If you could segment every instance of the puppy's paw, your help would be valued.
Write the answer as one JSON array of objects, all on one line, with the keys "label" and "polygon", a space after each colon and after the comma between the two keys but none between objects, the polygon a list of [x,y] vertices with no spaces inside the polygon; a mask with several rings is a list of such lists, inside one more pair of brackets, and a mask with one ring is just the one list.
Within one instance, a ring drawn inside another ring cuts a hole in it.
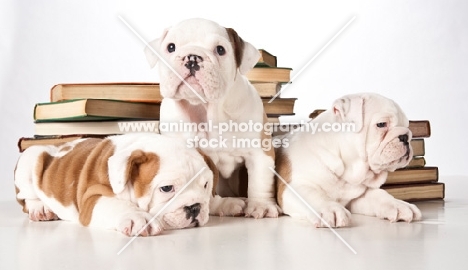
[{"label": "puppy's paw", "polygon": [[48,221],[57,220],[59,219],[57,215],[47,206],[41,201],[39,199],[35,200],[27,200],[25,201],[29,214],[29,219],[32,221]]},{"label": "puppy's paw", "polygon": [[280,208],[276,203],[274,199],[247,199],[247,207],[244,211],[246,217],[261,218],[266,217],[273,218],[277,218],[282,212]]},{"label": "puppy's paw", "polygon": [[316,214],[309,215],[309,220],[316,228],[323,227],[345,227],[351,225],[351,213],[346,208],[341,205],[337,203],[329,203],[323,207],[319,208],[317,212],[320,216],[320,218],[315,215]]},{"label": "puppy's paw", "polygon": [[160,234],[163,230],[162,226],[159,225],[155,219],[150,224],[149,222],[152,218],[151,214],[145,212],[139,211],[141,212],[132,212],[127,214],[122,217],[117,226],[116,230],[128,236],[152,236]]},{"label": "puppy's paw", "polygon": [[246,206],[245,199],[241,198],[223,198],[219,196],[215,196],[210,202],[210,215],[225,216],[240,216],[244,214],[243,210]]},{"label": "puppy's paw", "polygon": [[421,220],[422,216],[421,211],[414,205],[398,199],[395,199],[390,201],[383,203],[377,211],[376,215],[380,218],[389,220],[391,222],[403,221],[410,222],[414,220]]}]

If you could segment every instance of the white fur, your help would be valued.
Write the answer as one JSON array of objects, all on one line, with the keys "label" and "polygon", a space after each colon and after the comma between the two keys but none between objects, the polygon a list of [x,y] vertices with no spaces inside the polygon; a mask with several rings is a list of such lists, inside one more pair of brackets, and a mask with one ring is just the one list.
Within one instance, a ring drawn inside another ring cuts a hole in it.
[{"label": "white fur", "polygon": [[[398,105],[391,100],[376,94],[365,93],[345,96],[335,101],[331,109],[319,115],[311,124],[336,123],[355,123],[356,127],[355,132],[320,132],[313,134],[301,130],[287,136],[289,140],[289,147],[280,150],[289,160],[291,175],[290,184],[323,219],[316,217],[288,188],[280,195],[283,202],[282,206],[284,213],[296,217],[308,219],[317,227],[324,227],[327,223],[334,227],[348,226],[351,221],[350,212],[376,216],[394,221],[400,220],[409,221],[420,219],[422,214],[415,206],[394,198],[385,191],[379,189],[386,179],[388,172],[407,165],[413,154],[410,144],[407,149],[402,142],[398,139],[400,135],[408,135],[408,143],[412,135],[408,127],[408,120]],[[387,128],[377,128],[376,123],[387,122]]]},{"label": "white fur", "polygon": [[[257,92],[244,75],[255,65],[259,57],[259,51],[249,43],[244,41],[244,49],[240,66],[236,68],[235,52],[232,46],[226,29],[214,22],[202,19],[191,19],[182,22],[171,28],[165,30],[162,36],[151,43],[152,49],[146,48],[146,55],[151,66],[157,65],[160,76],[161,93],[164,97],[161,107],[161,123],[207,123],[211,121],[212,125],[218,127],[231,121],[238,124],[251,122],[263,124],[264,116],[263,104]],[[248,170],[249,185],[247,205],[245,215],[260,218],[265,216],[272,217],[278,217],[280,210],[274,201],[274,175],[267,167],[274,167],[274,160],[259,147],[239,148],[232,140],[237,139],[261,140],[261,133],[255,132],[226,131],[220,136],[218,128],[207,132],[168,132],[161,129],[161,133],[185,138],[188,143],[195,138],[210,140],[224,141],[225,145],[217,145],[201,148],[214,162],[224,180],[231,177],[240,164],[245,163]],[[244,203],[239,199],[234,199],[221,203],[218,197],[212,208],[212,214],[240,215],[239,207]],[[185,65],[189,59],[189,55],[197,55],[204,60],[198,62],[200,69],[191,76],[191,72]],[[237,191],[222,187],[228,184],[221,179],[218,191],[228,191],[219,195],[226,196],[236,195]],[[227,52],[223,55],[218,55],[217,46],[222,46]],[[171,43],[175,45],[175,52],[169,52],[167,46]],[[180,75],[192,87],[187,87],[174,72]],[[163,62],[154,54],[153,50],[163,57]],[[192,92],[193,89],[202,99]],[[216,207],[223,205],[223,210]],[[166,63],[173,68],[167,68]],[[225,207],[228,203],[231,207]],[[230,208],[231,212],[225,210]]]}]

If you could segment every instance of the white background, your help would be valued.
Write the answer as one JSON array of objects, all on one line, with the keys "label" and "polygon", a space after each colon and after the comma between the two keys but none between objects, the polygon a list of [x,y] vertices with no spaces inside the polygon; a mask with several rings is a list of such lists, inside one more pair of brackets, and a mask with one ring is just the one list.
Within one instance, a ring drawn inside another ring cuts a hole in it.
[{"label": "white background", "polygon": [[298,97],[295,112],[298,117],[305,117],[316,108],[328,108],[334,99],[349,93],[368,91],[380,93],[397,101],[411,120],[431,120],[432,136],[426,140],[426,159],[429,165],[439,166],[441,177],[453,175],[468,175],[466,128],[468,121],[468,2],[451,0],[437,1],[418,0],[410,1],[307,1],[276,1],[112,1],[3,1],[0,5],[0,118],[1,127],[0,180],[0,200],[14,200],[13,170],[18,157],[17,142],[20,137],[33,135],[32,111],[35,103],[49,101],[49,89],[55,84],[81,82],[157,81],[156,70],[150,70],[143,53],[143,45],[119,19],[119,14],[136,28],[147,41],[157,38],[165,28],[187,18],[202,17],[216,21],[222,25],[236,29],[243,39],[276,55],[280,66],[293,68],[293,76],[355,15],[355,20],[310,66],[303,71],[282,97]]}]

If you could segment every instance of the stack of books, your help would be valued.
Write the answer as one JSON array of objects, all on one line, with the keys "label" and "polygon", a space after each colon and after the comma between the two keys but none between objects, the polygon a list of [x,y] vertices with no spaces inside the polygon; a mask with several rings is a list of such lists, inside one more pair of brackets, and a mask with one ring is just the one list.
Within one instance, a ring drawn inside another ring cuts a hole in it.
[{"label": "stack of books", "polygon": [[389,174],[385,183],[381,188],[384,189],[396,198],[407,201],[417,201],[439,199],[444,199],[445,195],[445,184],[439,181],[439,171],[437,166],[426,166],[425,140],[430,137],[431,133],[430,123],[429,120],[414,120],[410,122],[409,128],[412,132],[413,136],[411,143],[414,152],[412,161],[405,168],[399,169]]},{"label": "stack of books", "polygon": [[[20,152],[32,145],[54,144],[61,143],[84,137],[104,137],[110,135],[134,132],[159,132],[159,124],[160,106],[162,99],[158,83],[122,83],[58,84],[50,88],[50,101],[36,104],[33,110],[34,119],[34,136],[20,138],[18,145]],[[277,98],[273,102],[267,103],[281,88],[282,84],[289,82],[292,68],[282,68],[276,66],[277,61],[276,57],[264,50],[260,50],[261,57],[257,64],[247,75],[263,100],[264,107],[269,121],[275,123],[279,122],[278,117],[282,115],[294,115],[295,98]]]},{"label": "stack of books", "polygon": [[294,115],[294,105],[297,98],[285,98],[277,97],[270,103],[269,101],[280,91],[282,86],[290,81],[291,77],[290,77],[292,69],[287,67],[277,67],[277,57],[263,49],[259,50],[261,56],[257,64],[247,75],[247,77],[256,89],[262,99],[266,113],[268,117],[268,121],[272,123],[279,124],[279,116],[289,116]]},{"label": "stack of books", "polygon": [[[437,166],[426,166],[425,140],[431,136],[431,128],[429,120],[410,120],[409,125],[413,137],[410,143],[413,149],[413,157],[409,164],[405,167],[389,173],[386,182],[381,188],[384,189],[396,198],[407,201],[419,201],[439,199],[444,199],[445,195],[445,184],[439,181],[439,171]],[[326,110],[320,109],[312,112],[309,116],[312,119]]]}]

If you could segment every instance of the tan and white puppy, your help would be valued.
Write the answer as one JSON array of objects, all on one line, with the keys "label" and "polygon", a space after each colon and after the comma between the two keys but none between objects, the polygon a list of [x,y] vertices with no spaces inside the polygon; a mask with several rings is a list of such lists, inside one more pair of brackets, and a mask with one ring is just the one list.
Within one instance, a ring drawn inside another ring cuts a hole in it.
[{"label": "tan and white puppy", "polygon": [[[15,183],[18,201],[23,205],[23,211],[27,213],[32,221],[40,221],[61,219],[79,223],[86,226],[117,230],[129,236],[136,236],[141,229],[141,236],[158,235],[164,230],[201,226],[207,223],[209,216],[209,202],[213,186],[213,173],[208,167],[203,156],[195,149],[187,149],[180,139],[166,137],[161,135],[136,133],[109,137],[105,139],[90,138],[77,140],[60,145],[33,146],[25,150],[19,158],[15,171]],[[182,188],[201,171],[201,173],[171,203],[167,204],[175,195]],[[143,230],[146,224],[158,213],[157,217]]]},{"label": "tan and white puppy", "polygon": [[[364,93],[345,96],[336,100],[331,109],[324,112],[310,122],[308,127],[322,128],[312,135],[311,128],[306,128],[287,135],[290,147],[280,149],[277,155],[276,166],[278,174],[323,218],[318,218],[281,180],[277,178],[277,189],[278,201],[285,214],[309,220],[317,227],[324,227],[328,224],[333,227],[341,227],[350,225],[351,213],[363,214],[389,220],[393,222],[401,220],[408,222],[421,219],[421,212],[415,205],[396,199],[385,191],[378,188],[385,182],[388,173],[407,165],[412,158],[413,152],[409,143],[412,137],[411,131],[408,129],[409,121],[398,105],[394,101],[376,94]],[[333,127],[335,131],[325,132]]]},{"label": "tan and white puppy", "polygon": [[[223,200],[218,196],[213,199],[215,204],[224,203],[224,211],[211,214],[239,215],[243,214],[257,218],[278,216],[280,212],[275,200],[274,174],[267,167],[274,167],[274,150],[263,147],[272,138],[264,132],[252,129],[242,131],[236,127],[248,124],[264,124],[267,120],[261,99],[255,89],[244,75],[256,64],[259,58],[259,52],[253,45],[242,40],[233,29],[223,27],[216,23],[205,19],[189,19],[165,30],[161,37],[151,42],[145,51],[151,67],[158,65],[161,93],[164,98],[161,107],[161,126],[172,123],[195,124],[198,129],[186,130],[161,130],[161,134],[169,134],[186,138],[189,147],[197,145],[214,161],[223,179],[219,184],[218,194],[230,197],[239,196],[235,176],[240,165],[245,163],[248,173],[247,205],[240,199]],[[227,179],[235,179],[230,183]]]}]

